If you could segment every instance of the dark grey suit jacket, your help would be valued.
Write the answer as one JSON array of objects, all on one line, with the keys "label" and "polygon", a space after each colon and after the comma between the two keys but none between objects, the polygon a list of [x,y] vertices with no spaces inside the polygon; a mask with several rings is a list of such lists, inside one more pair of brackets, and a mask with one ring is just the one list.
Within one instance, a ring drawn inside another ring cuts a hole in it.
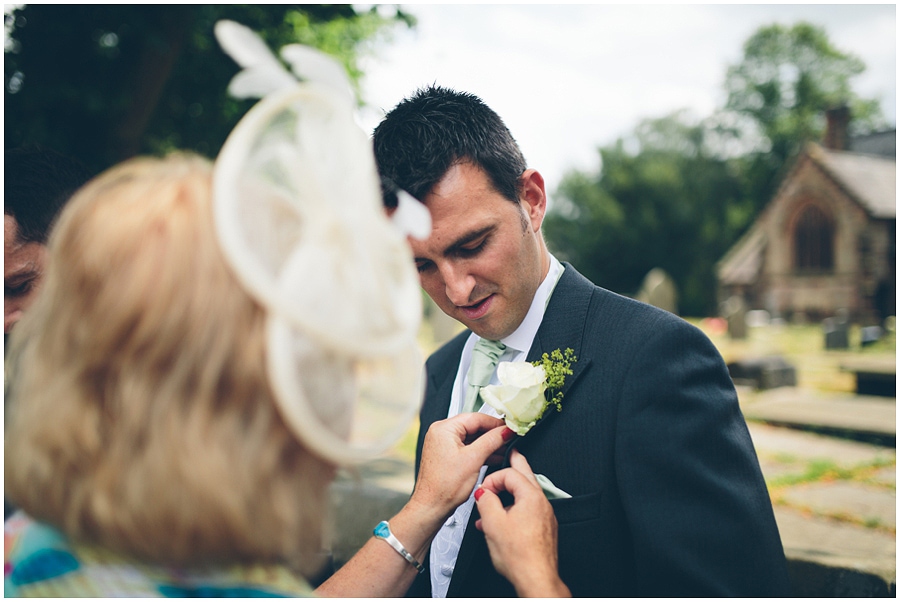
[{"label": "dark grey suit jacket", "polygon": [[[552,501],[559,525],[559,561],[561,577],[575,596],[790,596],[785,557],[766,488],[736,394],[721,356],[702,332],[672,314],[596,287],[566,264],[527,359],[531,361],[555,349],[573,348],[578,359],[567,382],[561,412],[551,412],[516,445],[535,470],[574,497]],[[514,597],[511,584],[494,571],[482,534],[474,526],[475,510],[463,541],[447,596]],[[426,364],[428,377],[417,452],[417,471],[424,434],[432,422],[445,418],[467,330],[433,354]],[[407,595],[414,597],[431,596],[429,571],[419,576]]]}]

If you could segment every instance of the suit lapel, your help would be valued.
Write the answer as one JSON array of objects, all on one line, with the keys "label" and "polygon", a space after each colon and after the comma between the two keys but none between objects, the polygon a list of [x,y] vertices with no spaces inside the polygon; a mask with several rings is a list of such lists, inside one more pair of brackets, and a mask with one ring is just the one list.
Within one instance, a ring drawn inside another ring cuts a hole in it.
[{"label": "suit lapel", "polygon": [[440,368],[440,373],[436,372],[431,375],[428,386],[430,403],[424,403],[420,416],[423,425],[447,418],[455,378],[459,365],[458,359],[454,365],[446,365]]},{"label": "suit lapel", "polygon": [[[526,358],[527,362],[541,359],[543,353],[549,353],[556,349],[572,348],[578,359],[572,367],[573,373],[566,381],[564,393],[570,389],[590,365],[592,359],[581,357],[582,339],[594,286],[582,276],[568,263],[564,263],[565,269],[552,295],[541,324]],[[461,545],[453,575],[448,591],[448,597],[458,596],[467,582],[467,575],[473,562],[490,563],[483,534],[475,528],[474,523],[478,517],[477,506],[472,513]],[[550,420],[558,412],[550,411],[535,428]]]},{"label": "suit lapel", "polygon": [[572,348],[580,359],[583,333],[594,286],[582,276],[568,263],[564,263],[565,269],[552,295],[543,319],[527,357],[527,361],[535,361],[541,358],[542,354],[551,352],[556,349]]},{"label": "suit lapel", "polygon": [[[555,350],[573,349],[577,360],[571,367],[573,372],[566,380],[563,390],[565,405],[565,395],[586,371],[591,363],[591,358],[584,358],[581,353],[584,330],[594,286],[582,276],[568,263],[564,263],[565,269],[552,295],[543,319],[527,356],[527,361],[538,361],[544,353],[550,353]],[[549,421],[558,412],[549,410],[535,428]]]}]

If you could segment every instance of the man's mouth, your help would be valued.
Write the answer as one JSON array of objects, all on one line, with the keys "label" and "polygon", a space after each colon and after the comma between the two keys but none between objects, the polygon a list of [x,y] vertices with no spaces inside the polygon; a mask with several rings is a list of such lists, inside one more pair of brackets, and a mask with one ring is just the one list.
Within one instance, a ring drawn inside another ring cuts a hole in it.
[{"label": "man's mouth", "polygon": [[487,312],[492,304],[494,298],[494,294],[492,294],[477,303],[467,306],[460,306],[459,308],[468,319],[473,320],[483,317]]}]

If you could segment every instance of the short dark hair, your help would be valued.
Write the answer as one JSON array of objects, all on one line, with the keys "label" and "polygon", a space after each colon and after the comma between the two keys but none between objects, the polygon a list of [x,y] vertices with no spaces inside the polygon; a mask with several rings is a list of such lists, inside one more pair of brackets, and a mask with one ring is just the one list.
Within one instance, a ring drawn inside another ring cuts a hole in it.
[{"label": "short dark hair", "polygon": [[46,243],[51,227],[65,204],[78,189],[90,179],[90,172],[79,162],[52,150],[35,145],[5,150],[4,193],[4,213],[13,217],[17,221],[19,239],[23,242]]},{"label": "short dark hair", "polygon": [[523,154],[500,116],[475,95],[438,86],[431,86],[417,91],[390,111],[374,131],[374,149],[381,178],[385,206],[396,207],[396,189],[402,189],[421,201],[453,165],[468,161],[484,170],[497,191],[512,202],[518,202],[520,177],[527,167]]}]

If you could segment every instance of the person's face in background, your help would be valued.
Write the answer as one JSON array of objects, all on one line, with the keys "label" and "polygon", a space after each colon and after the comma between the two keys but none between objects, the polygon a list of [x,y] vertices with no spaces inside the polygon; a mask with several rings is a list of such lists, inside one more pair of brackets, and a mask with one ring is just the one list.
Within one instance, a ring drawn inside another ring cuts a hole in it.
[{"label": "person's face in background", "polygon": [[21,317],[25,309],[33,302],[43,274],[46,255],[46,246],[37,242],[24,242],[19,237],[17,222],[11,215],[4,215],[4,331],[7,335],[14,325]]}]

